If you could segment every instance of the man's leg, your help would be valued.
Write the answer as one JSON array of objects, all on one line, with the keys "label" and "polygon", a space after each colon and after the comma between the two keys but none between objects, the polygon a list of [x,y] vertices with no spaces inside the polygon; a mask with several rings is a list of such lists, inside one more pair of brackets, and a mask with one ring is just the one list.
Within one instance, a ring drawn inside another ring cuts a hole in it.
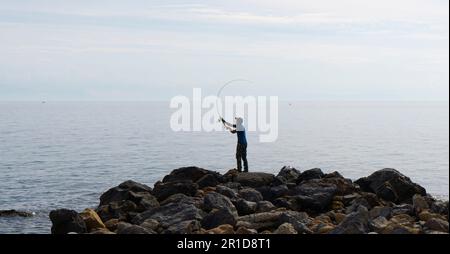
[{"label": "man's leg", "polygon": [[239,144],[237,144],[236,151],[237,168],[237,169],[240,173],[242,170],[241,160],[242,158],[242,152],[241,145]]},{"label": "man's leg", "polygon": [[246,145],[242,145],[242,152],[241,154],[244,165],[244,172],[248,172],[248,168],[247,153],[247,147]]}]

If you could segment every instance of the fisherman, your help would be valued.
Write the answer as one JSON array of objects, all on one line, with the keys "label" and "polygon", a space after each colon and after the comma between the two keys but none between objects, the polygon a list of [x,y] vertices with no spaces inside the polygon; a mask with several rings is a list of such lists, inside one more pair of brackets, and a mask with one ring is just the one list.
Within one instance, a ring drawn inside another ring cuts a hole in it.
[{"label": "fisherman", "polygon": [[247,142],[246,137],[245,128],[243,125],[243,119],[240,117],[236,117],[235,120],[236,124],[232,124],[227,122],[222,118],[220,119],[224,125],[231,133],[236,134],[238,139],[237,142],[236,154],[237,164],[237,170],[242,173],[242,164],[241,160],[243,161],[244,167],[244,172],[248,172],[247,151]]}]

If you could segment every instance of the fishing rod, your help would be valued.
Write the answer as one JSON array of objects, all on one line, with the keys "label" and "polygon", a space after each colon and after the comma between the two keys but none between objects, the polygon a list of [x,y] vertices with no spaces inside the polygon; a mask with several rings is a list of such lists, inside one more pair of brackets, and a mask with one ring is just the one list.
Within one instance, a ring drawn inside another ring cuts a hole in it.
[{"label": "fishing rod", "polygon": [[224,88],[233,83],[238,82],[247,82],[251,84],[252,84],[252,82],[248,80],[244,79],[236,79],[229,81],[222,86],[219,90],[216,97],[216,112],[219,117],[218,121],[221,122],[221,118],[222,120],[223,118],[219,111],[218,106],[220,104],[218,104],[220,96]]}]

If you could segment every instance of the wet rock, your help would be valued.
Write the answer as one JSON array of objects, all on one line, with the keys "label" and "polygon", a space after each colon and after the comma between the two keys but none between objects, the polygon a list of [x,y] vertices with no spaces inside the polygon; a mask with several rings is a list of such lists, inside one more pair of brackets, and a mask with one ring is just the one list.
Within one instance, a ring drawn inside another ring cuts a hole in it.
[{"label": "wet rock", "polygon": [[31,217],[35,214],[34,213],[25,211],[11,210],[0,210],[0,217]]},{"label": "wet rock", "polygon": [[250,188],[244,188],[239,191],[239,195],[244,199],[248,201],[255,202],[262,201],[263,199],[263,198],[260,192],[254,189]]},{"label": "wet rock", "polygon": [[243,199],[239,199],[234,203],[238,213],[241,216],[251,214],[256,212],[257,207],[257,203],[255,202],[248,201]]},{"label": "wet rock", "polygon": [[301,172],[298,170],[292,167],[288,166],[284,166],[280,171],[276,177],[282,181],[284,183],[294,182],[294,184],[299,176],[300,176]]},{"label": "wet rock", "polygon": [[436,218],[432,218],[425,223],[424,227],[428,228],[426,229],[443,232],[449,233],[449,225],[448,221]]},{"label": "wet rock", "polygon": [[288,223],[283,223],[272,233],[277,234],[297,234],[297,232],[292,224]]},{"label": "wet rock", "polygon": [[193,181],[185,180],[187,181],[169,182],[164,182],[166,183],[159,182],[155,184],[152,194],[157,198],[157,200],[161,202],[172,195],[179,193],[182,193],[188,196],[195,196],[196,192],[197,192],[198,186],[197,184],[192,182]]},{"label": "wet rock", "polygon": [[273,174],[257,172],[250,172],[248,173],[241,173],[237,174],[233,180],[233,181],[238,183],[246,187],[256,188],[264,186],[270,186],[271,184],[275,182],[275,177]]},{"label": "wet rock", "polygon": [[377,171],[367,177],[360,178],[355,182],[360,186],[362,190],[375,193],[380,197],[385,200],[390,201],[397,203],[410,202],[414,194],[419,194],[425,197],[426,193],[424,188],[417,184],[411,181],[410,179],[394,169],[384,169]]},{"label": "wet rock", "polygon": [[52,223],[51,232],[53,234],[66,234],[71,232],[78,233],[87,233],[87,228],[85,223],[82,218],[77,212],[73,210],[63,209],[57,209],[59,210],[54,210],[50,212],[49,216]]},{"label": "wet rock", "polygon": [[300,182],[305,181],[313,179],[320,179],[325,176],[325,175],[320,168],[313,168],[315,169],[310,169],[305,171],[300,174],[297,180],[297,183],[302,183]]},{"label": "wet rock", "polygon": [[219,209],[215,209],[205,216],[201,222],[202,227],[206,229],[211,229],[219,226],[225,224],[229,224],[233,226],[236,225],[237,220],[237,216],[228,209],[226,208],[223,208]]},{"label": "wet rock", "polygon": [[98,215],[94,210],[88,208],[79,214],[85,223],[86,227],[89,232],[96,229],[102,229],[106,228],[106,227]]},{"label": "wet rock", "polygon": [[269,201],[259,201],[258,203],[257,201],[256,212],[260,213],[261,212],[268,212],[277,208]]},{"label": "wet rock", "polygon": [[369,213],[366,207],[362,206],[360,206],[357,211],[350,214],[334,229],[329,233],[333,234],[364,234],[369,232]]}]

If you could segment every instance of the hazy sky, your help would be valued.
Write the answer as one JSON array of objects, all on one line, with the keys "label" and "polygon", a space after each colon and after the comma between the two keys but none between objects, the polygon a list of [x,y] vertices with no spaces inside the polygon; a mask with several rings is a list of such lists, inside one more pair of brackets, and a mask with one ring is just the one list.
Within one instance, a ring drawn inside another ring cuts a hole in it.
[{"label": "hazy sky", "polygon": [[215,94],[222,83],[235,78],[245,78],[253,81],[260,95],[277,95],[286,100],[448,100],[449,88],[449,0],[328,0],[324,1],[284,0],[155,1],[89,0],[66,1],[50,0],[2,0],[0,6],[0,100],[135,100],[166,99],[179,94],[189,95],[194,87],[202,87],[206,93]]}]

